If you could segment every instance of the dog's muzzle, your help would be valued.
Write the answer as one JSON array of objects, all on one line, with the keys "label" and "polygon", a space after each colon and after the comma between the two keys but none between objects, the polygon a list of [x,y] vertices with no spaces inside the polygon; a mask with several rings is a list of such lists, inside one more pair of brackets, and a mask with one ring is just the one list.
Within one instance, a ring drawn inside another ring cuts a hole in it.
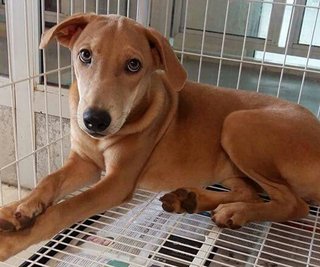
[{"label": "dog's muzzle", "polygon": [[83,114],[83,121],[85,126],[88,131],[89,134],[96,135],[103,135],[103,132],[107,129],[111,122],[111,117],[109,113],[107,111],[103,110],[88,108]]}]

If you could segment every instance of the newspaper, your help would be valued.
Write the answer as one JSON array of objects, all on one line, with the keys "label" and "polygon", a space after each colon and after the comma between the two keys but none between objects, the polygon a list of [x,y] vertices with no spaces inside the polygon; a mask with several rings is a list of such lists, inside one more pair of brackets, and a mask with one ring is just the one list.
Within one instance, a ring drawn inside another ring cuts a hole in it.
[{"label": "newspaper", "polygon": [[[145,210],[141,211],[141,206],[135,207],[124,214],[120,214],[117,219],[117,213],[106,212],[101,218],[101,223],[97,222],[91,225],[85,230],[87,234],[77,235],[77,241],[73,246],[69,246],[56,256],[61,260],[55,264],[49,263],[50,266],[64,267],[69,266],[90,266],[94,267],[103,266],[111,266],[120,267],[139,266],[162,267],[170,265],[183,267],[188,266],[198,252],[208,233],[210,224],[205,224],[201,225],[201,220],[195,220],[179,215],[172,215],[163,211],[159,204],[158,200],[154,199]],[[91,229],[99,229],[94,231]]]}]

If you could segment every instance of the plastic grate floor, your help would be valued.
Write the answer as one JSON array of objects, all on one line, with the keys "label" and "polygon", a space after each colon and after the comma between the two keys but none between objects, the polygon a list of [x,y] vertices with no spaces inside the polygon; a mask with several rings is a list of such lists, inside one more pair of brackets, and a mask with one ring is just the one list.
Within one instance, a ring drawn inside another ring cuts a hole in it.
[{"label": "plastic grate floor", "polygon": [[213,224],[208,213],[196,214],[171,214],[163,211],[158,199],[160,195],[146,191],[138,190],[130,202],[109,210],[102,214],[96,215],[61,232],[43,246],[21,265],[21,267],[34,266],[55,266],[59,267],[74,266],[114,266],[118,267],[135,266],[150,266],[154,267],[175,266],[181,267],[190,266],[260,266],[269,267],[286,266],[291,267],[320,266],[320,214],[319,207],[311,206],[309,216],[299,221],[291,221],[284,223],[252,223],[238,230],[220,229]]}]

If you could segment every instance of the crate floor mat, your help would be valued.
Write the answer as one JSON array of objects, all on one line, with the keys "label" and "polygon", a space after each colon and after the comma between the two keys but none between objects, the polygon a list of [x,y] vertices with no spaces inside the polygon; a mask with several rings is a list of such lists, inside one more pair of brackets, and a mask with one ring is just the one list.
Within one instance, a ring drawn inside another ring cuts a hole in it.
[{"label": "crate floor mat", "polygon": [[102,214],[96,215],[61,232],[53,238],[31,257],[24,262],[20,267],[39,266],[54,266],[58,267],[75,266],[112,266],[116,267],[139,266],[156,267],[175,266],[179,267],[196,266],[241,266],[245,267],[254,266],[275,267],[279,266],[298,267],[312,266],[316,267],[320,266],[320,214],[319,207],[311,207],[309,216],[302,220],[283,223],[251,223],[238,230],[220,229],[213,224],[208,213],[196,214],[171,214],[163,211],[159,200],[160,194],[156,194],[146,191],[138,190],[131,201],[120,206],[107,211]]}]

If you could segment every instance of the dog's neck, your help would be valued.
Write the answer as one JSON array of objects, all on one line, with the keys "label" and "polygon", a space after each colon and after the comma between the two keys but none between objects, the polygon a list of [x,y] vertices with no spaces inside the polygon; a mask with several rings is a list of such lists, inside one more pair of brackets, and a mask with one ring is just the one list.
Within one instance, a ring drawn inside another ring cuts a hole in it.
[{"label": "dog's neck", "polygon": [[156,122],[159,121],[161,128],[158,132],[158,137],[164,132],[172,118],[173,114],[176,110],[176,104],[178,96],[176,92],[171,92],[171,89],[168,89],[162,78],[155,73],[154,79],[154,83],[150,84],[150,87],[142,98],[140,102],[129,116],[126,122],[120,131],[115,135],[124,135],[136,133],[144,131]]},{"label": "dog's neck", "polygon": [[139,120],[140,120],[150,107],[152,101],[151,97],[151,93],[148,89],[147,92],[143,95],[141,99],[139,99],[139,103],[132,109],[128,116],[124,125],[123,126],[131,124]]}]

